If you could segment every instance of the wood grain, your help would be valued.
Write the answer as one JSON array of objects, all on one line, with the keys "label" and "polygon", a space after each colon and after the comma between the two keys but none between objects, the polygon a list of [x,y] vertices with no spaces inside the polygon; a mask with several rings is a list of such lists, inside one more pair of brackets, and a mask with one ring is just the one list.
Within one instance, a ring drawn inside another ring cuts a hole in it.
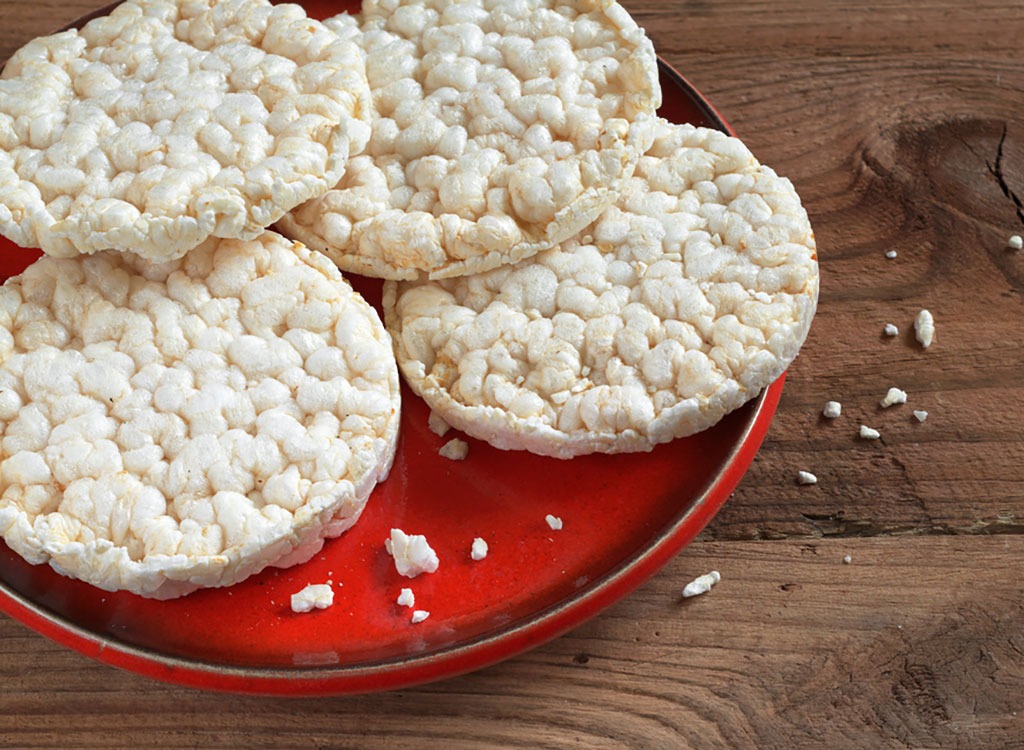
[{"label": "wood grain", "polygon": [[[1024,732],[1024,585],[1018,566],[1005,564],[1024,555],[1024,538],[1017,536],[696,543],[636,594],[569,635],[528,654],[480,672],[414,690],[352,698],[284,700],[202,694],[100,667],[7,621],[0,622],[0,680],[6,728],[0,735],[9,745],[27,748],[175,746],[232,749],[244,741],[253,748],[352,747],[693,747],[708,748],[781,747],[884,748],[1009,748]],[[722,581],[709,595],[681,601],[680,583],[713,567],[722,571]]]},{"label": "wood grain", "polygon": [[[794,180],[813,219],[819,243],[823,287],[818,315],[802,354],[790,372],[779,412],[757,460],[732,499],[696,543],[646,586],[587,625],[533,652],[472,675],[393,694],[317,700],[276,700],[205,694],[156,683],[95,664],[0,617],[0,747],[290,747],[1014,748],[1024,743],[1024,418],[1024,254],[1008,250],[1006,240],[1024,229],[1024,56],[1019,54],[1024,1],[884,0],[858,5],[827,0],[629,0],[626,5],[649,31],[660,53],[709,97],[763,161]],[[0,55],[103,4],[99,0],[0,2]],[[724,578],[711,594],[682,604],[677,593],[687,580],[714,567]],[[924,352],[912,337],[912,317],[924,307],[936,315],[937,343]],[[907,390],[911,403],[883,411],[877,404],[891,384]],[[840,420],[823,420],[819,409],[830,398],[844,403]],[[877,443],[855,437],[861,422],[883,432]],[[819,475],[814,487],[795,484],[800,468]],[[895,340],[881,335],[886,321],[902,329]],[[930,418],[918,424],[909,411],[924,408]]]}]

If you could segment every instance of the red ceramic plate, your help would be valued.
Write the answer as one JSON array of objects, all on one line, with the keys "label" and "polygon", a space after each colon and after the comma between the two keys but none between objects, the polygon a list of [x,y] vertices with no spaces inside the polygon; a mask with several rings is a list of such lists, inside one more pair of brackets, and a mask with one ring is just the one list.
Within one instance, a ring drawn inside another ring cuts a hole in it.
[{"label": "red ceramic plate", "polygon": [[[49,637],[97,660],[162,680],[200,688],[254,693],[300,695],[352,693],[399,688],[476,669],[531,648],[582,623],[636,588],[673,558],[710,520],[737,485],[763,440],[782,390],[782,378],[758,398],[703,434],[669,443],[647,454],[584,457],[565,461],[497,450],[472,439],[468,459],[455,463],[437,456],[444,441],[427,430],[428,407],[406,390],[399,451],[390,478],[376,490],[360,522],[306,564],[286,570],[268,570],[230,588],[200,591],[179,600],[156,602],[125,593],[110,593],[58,575],[47,566],[30,566],[0,542],[0,610]],[[671,120],[728,129],[726,123],[686,80],[665,64],[660,65],[665,103],[660,113]],[[426,536],[442,560],[438,572],[411,580],[399,576],[382,544],[392,526]],[[290,611],[290,595],[308,584],[330,580],[340,584],[332,608],[302,615]],[[0,239],[0,273],[6,278],[19,272],[38,255]],[[413,626],[410,610],[394,603],[402,586],[414,589],[417,607],[431,612],[428,620]],[[468,554],[474,537],[485,538],[491,551],[485,560],[474,563]],[[307,2],[311,14],[325,18],[345,6]],[[379,282],[356,280],[370,301],[379,301]],[[553,532],[544,521],[548,513],[564,519],[564,529]]]}]

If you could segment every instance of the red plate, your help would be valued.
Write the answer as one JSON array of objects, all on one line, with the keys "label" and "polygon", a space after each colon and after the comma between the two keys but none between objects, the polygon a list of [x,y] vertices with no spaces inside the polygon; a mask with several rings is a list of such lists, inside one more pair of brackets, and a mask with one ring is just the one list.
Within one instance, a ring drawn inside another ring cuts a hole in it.
[{"label": "red plate", "polygon": [[[0,609],[38,632],[100,661],[158,679],[200,688],[266,694],[341,694],[400,688],[480,668],[528,649],[573,628],[626,595],[664,566],[709,522],[739,482],[764,438],[782,390],[782,377],[761,396],[704,433],[668,444],[646,454],[584,457],[566,461],[501,451],[471,439],[468,459],[456,463],[437,456],[444,441],[427,430],[427,407],[405,390],[399,450],[391,477],[375,491],[360,523],[304,565],[285,570],[268,570],[230,588],[200,591],[181,599],[159,603],[126,593],[109,593],[58,575],[47,566],[30,566],[0,542]],[[719,115],[684,78],[662,62],[663,117],[730,131]],[[382,544],[392,526],[426,536],[442,560],[438,572],[411,580],[399,576]],[[340,582],[332,608],[302,615],[290,612],[290,596],[308,584],[328,581]],[[0,239],[0,273],[4,278],[17,273],[39,255]],[[414,589],[417,608],[430,611],[429,620],[411,625],[411,610],[394,603],[402,586]],[[476,536],[486,539],[491,551],[482,562],[470,560],[470,545]],[[357,285],[371,301],[379,301],[379,282],[358,279]],[[324,18],[345,6],[307,2],[312,14]],[[564,529],[553,532],[544,521],[548,513],[563,518]]]}]

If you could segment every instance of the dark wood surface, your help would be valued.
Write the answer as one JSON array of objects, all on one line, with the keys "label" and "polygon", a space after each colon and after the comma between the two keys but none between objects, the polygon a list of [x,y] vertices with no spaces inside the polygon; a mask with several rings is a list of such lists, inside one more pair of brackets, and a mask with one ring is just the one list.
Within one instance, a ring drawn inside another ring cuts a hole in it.
[{"label": "dark wood surface", "polygon": [[[286,747],[1017,748],[1024,746],[1024,255],[1007,248],[1007,238],[1024,230],[1024,2],[930,0],[841,3],[828,0],[692,0],[674,3],[628,0],[625,5],[649,31],[660,53],[707,95],[762,160],[795,181],[815,224],[823,279],[819,312],[802,355],[791,370],[780,408],[764,447],[730,502],[696,542],[644,587],[588,624],[534,651],[478,673],[408,691],[348,698],[285,700],[207,694],[154,682],[89,661],[0,615],[0,747]],[[0,60],[26,41],[103,4],[95,0],[0,1]],[[679,587],[713,567],[724,577],[709,595],[681,603]],[[925,352],[913,340],[912,320],[923,307],[936,315],[936,342]],[[908,391],[910,404],[883,411],[877,403],[893,384]],[[818,415],[829,398],[843,402],[842,418],[830,423]],[[855,437],[862,422],[882,431],[877,443]],[[816,486],[796,485],[800,468],[818,474]],[[896,340],[882,337],[886,321],[902,329]],[[912,419],[911,408],[930,412],[925,424]]]}]

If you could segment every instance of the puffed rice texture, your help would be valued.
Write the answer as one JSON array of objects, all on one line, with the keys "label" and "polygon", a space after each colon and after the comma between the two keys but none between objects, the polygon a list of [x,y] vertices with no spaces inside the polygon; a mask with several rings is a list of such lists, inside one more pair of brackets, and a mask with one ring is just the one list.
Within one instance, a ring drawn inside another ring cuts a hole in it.
[{"label": "puffed rice texture", "polygon": [[345,271],[392,279],[415,279],[422,273],[437,278],[470,274],[523,259],[574,235],[610,205],[653,138],[656,109],[661,100],[656,58],[650,40],[622,7],[612,0],[413,0],[364,2],[361,32],[349,16],[326,22],[343,37],[357,39],[367,52],[367,70],[377,112],[368,152],[353,159],[338,187],[287,215],[279,225],[282,231],[329,255]]},{"label": "puffed rice texture", "polygon": [[272,6],[267,0],[131,0],[81,28],[32,41],[12,56],[0,80],[0,233],[22,246],[41,248],[47,254],[65,258],[109,249],[130,250],[157,262],[177,258],[209,237],[253,239],[286,211],[324,192],[339,181],[349,156],[362,150],[368,140],[372,106],[362,50],[307,17],[299,5]]},{"label": "puffed rice texture", "polygon": [[452,426],[503,449],[522,449],[563,458],[586,453],[638,451],[708,428],[773,382],[794,359],[806,335],[817,304],[818,274],[814,237],[806,214],[791,183],[757,162],[742,142],[716,131],[662,122],[655,142],[615,206],[577,238],[519,264],[460,279],[385,283],[385,321],[394,339],[400,367],[411,388]]},{"label": "puffed rice texture", "polygon": [[130,253],[105,252],[69,259],[43,258],[0,288],[0,536],[22,557],[107,590],[124,589],[150,598],[172,598],[202,587],[231,585],[269,565],[284,567],[305,561],[319,550],[325,537],[337,536],[356,522],[374,485],[387,476],[394,455],[400,408],[397,370],[389,338],[376,312],[347,285],[329,259],[270,232],[253,241],[209,240],[182,259],[156,265]]}]

